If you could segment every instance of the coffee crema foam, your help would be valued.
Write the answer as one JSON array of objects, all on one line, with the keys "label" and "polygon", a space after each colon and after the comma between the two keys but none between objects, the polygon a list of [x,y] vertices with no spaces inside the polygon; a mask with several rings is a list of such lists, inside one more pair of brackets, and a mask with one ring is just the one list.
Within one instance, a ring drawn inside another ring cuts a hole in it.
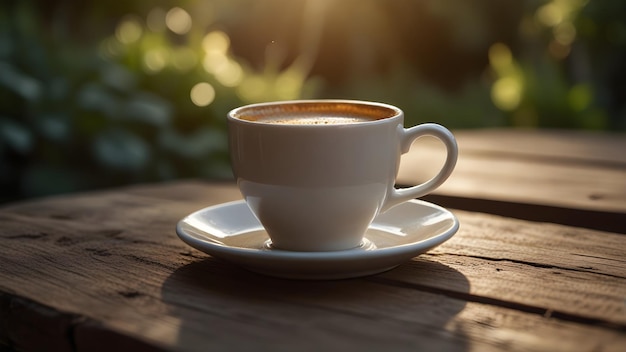
[{"label": "coffee crema foam", "polygon": [[302,116],[282,117],[284,116],[276,117],[266,117],[253,118],[248,120],[270,124],[295,125],[334,125],[367,122],[377,120],[373,118],[353,116]]}]

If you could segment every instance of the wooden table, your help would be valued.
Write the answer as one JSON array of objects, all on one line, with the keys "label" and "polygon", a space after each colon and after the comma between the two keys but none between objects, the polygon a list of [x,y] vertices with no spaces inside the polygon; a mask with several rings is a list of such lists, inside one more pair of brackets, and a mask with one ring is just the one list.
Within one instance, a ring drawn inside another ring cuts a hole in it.
[{"label": "wooden table", "polygon": [[[457,170],[445,186],[428,198],[453,209],[462,226],[450,241],[385,273],[363,278],[333,281],[301,281],[277,279],[254,274],[185,246],[173,232],[176,222],[190,212],[214,204],[241,198],[234,184],[188,181],[132,187],[48,198],[7,205],[0,209],[0,350],[116,351],[121,350],[269,350],[317,350],[550,351],[626,351],[626,138],[622,135],[601,135],[566,132],[496,131],[457,131],[461,153]],[[411,184],[433,172],[428,165],[436,162],[426,142],[406,156],[400,174],[400,183]]]}]

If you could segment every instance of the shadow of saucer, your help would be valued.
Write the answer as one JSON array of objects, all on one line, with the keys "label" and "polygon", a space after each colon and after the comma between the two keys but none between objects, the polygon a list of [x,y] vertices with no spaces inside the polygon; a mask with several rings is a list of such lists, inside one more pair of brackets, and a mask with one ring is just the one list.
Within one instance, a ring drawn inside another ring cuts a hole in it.
[{"label": "shadow of saucer", "polygon": [[424,289],[425,283],[413,284],[417,281],[426,282],[434,280],[433,275],[443,277],[447,283],[453,283],[455,291],[469,292],[469,282],[463,274],[440,263],[424,260],[404,264],[390,272],[364,278],[328,281],[308,281],[279,279],[249,272],[211,257],[180,267],[168,277],[162,286],[162,298],[180,322],[176,350],[205,350],[215,348],[234,350],[242,349],[269,350],[298,348],[306,350],[339,349],[353,349],[378,350],[383,349],[404,350],[424,348],[451,351],[466,351],[466,339],[461,330],[446,329],[446,324],[465,308],[465,301]]}]

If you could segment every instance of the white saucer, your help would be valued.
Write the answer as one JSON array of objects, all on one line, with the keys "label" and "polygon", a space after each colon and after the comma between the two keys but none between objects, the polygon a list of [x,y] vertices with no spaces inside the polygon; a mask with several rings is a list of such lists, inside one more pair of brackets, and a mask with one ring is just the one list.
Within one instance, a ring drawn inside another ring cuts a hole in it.
[{"label": "white saucer", "polygon": [[443,243],[455,234],[459,226],[457,218],[449,211],[439,206],[424,201],[414,200],[401,204],[378,216],[367,231],[363,245],[358,248],[340,251],[322,252],[298,252],[272,249],[267,233],[248,207],[244,200],[221,204],[203,209],[189,215],[178,222],[176,232],[183,241],[193,247],[210,255],[239,265],[251,271],[272,276],[297,279],[336,279],[356,277],[374,274],[389,270]]}]

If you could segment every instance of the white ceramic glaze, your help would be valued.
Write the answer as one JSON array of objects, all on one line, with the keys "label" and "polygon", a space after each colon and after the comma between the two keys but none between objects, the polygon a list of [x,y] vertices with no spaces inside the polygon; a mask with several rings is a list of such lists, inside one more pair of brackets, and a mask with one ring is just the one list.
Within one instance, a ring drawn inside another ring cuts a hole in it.
[{"label": "white ceramic glaze", "polygon": [[277,250],[268,245],[269,238],[266,232],[244,201],[231,202],[202,209],[183,218],[177,225],[177,234],[187,244],[210,255],[233,263],[252,271],[272,276],[296,279],[340,279],[370,275],[389,270],[441,244],[453,236],[459,228],[459,222],[451,212],[434,204],[417,200],[412,200],[403,203],[376,217],[365,233],[364,244],[356,248],[340,251],[318,252],[304,252]]},{"label": "white ceramic glaze", "polygon": [[[429,193],[445,181],[454,168],[457,157],[457,146],[453,135],[444,127],[434,124],[423,124],[407,129],[403,128],[404,115],[400,109],[387,104],[339,100],[316,100],[266,103],[246,106],[233,110],[228,114],[230,150],[233,169],[240,190],[249,207],[267,230],[275,247],[295,251],[326,251],[343,250],[357,247],[373,219],[380,213],[409,200]],[[439,173],[432,179],[418,186],[399,190],[394,188],[401,154],[407,152],[412,142],[425,134],[441,139],[447,148],[447,159]],[[261,116],[305,116],[309,115],[338,116],[364,116],[372,119],[366,122],[324,125],[291,125],[271,124],[255,121]]]}]

